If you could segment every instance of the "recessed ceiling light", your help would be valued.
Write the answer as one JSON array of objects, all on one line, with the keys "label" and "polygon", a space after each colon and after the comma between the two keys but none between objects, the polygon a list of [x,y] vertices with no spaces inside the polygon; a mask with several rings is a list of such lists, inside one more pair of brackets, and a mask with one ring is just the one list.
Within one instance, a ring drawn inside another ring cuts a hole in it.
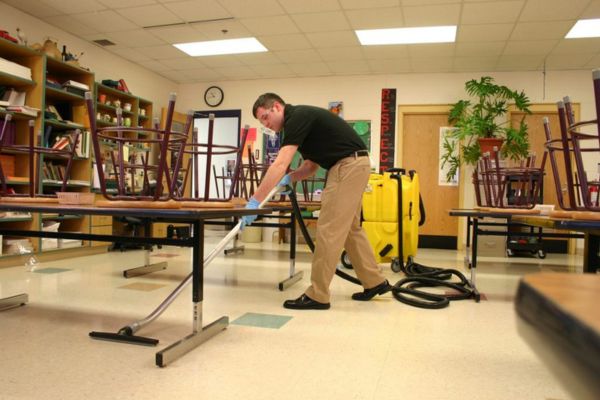
[{"label": "recessed ceiling light", "polygon": [[172,45],[191,56],[206,56],[213,55],[236,54],[259,52],[264,52],[268,51],[256,38],[252,37],[250,38],[245,38],[221,40],[198,42],[182,43]]},{"label": "recessed ceiling light", "polygon": [[422,27],[400,28],[385,29],[359,30],[355,31],[359,40],[362,45],[380,45],[403,44],[432,43],[442,43],[455,42],[457,26],[434,26],[432,27]]},{"label": "recessed ceiling light", "polygon": [[569,39],[574,38],[581,38],[600,37],[600,19],[588,19],[584,20],[578,20],[565,37]]}]

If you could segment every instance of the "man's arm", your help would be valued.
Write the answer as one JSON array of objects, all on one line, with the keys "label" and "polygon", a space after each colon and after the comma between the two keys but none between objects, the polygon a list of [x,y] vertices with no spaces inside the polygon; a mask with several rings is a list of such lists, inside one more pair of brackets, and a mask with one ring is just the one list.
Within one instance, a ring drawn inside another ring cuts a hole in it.
[{"label": "man's arm", "polygon": [[298,147],[297,145],[286,145],[281,148],[275,160],[269,167],[259,186],[253,196],[259,203],[263,201],[271,190],[276,186],[283,177],[287,171],[288,166],[289,166]]},{"label": "man's arm", "polygon": [[293,171],[290,175],[292,182],[300,181],[312,176],[318,171],[319,165],[311,160],[304,160],[300,167]]}]

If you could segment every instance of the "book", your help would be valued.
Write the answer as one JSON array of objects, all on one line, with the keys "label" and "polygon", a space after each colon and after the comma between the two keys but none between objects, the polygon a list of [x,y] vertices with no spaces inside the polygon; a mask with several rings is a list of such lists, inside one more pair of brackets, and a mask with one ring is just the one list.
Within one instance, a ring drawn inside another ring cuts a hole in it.
[{"label": "book", "polygon": [[73,80],[68,80],[61,85],[64,87],[68,87],[77,88],[84,91],[89,91],[90,87],[86,84]]},{"label": "book", "polygon": [[38,113],[40,110],[39,109],[27,106],[17,106],[11,105],[5,108],[9,111],[20,113],[26,115],[37,117]]}]

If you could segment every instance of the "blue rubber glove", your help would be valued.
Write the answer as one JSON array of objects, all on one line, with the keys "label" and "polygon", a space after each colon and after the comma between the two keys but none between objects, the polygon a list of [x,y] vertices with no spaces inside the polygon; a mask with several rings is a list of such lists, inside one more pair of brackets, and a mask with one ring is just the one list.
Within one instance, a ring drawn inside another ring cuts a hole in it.
[{"label": "blue rubber glove", "polygon": [[[278,186],[280,186],[284,188],[284,189],[289,186],[290,188],[292,185],[291,178],[289,174],[286,174],[280,181],[278,184]],[[285,195],[289,195],[291,192],[291,190],[282,190],[280,193],[280,194]]]},{"label": "blue rubber glove", "polygon": [[[241,217],[241,229],[243,229],[246,225],[250,225],[257,219],[258,215],[246,215]],[[258,209],[260,203],[253,197],[251,197],[249,201],[247,203],[245,208],[248,209]]]}]

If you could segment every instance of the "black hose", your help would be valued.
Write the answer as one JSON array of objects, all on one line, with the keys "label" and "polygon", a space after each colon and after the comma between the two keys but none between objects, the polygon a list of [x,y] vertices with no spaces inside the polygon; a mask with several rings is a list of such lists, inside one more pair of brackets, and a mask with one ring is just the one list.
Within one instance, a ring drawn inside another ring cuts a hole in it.
[{"label": "black hose", "polygon": [[[289,195],[294,212],[303,236],[305,240],[311,251],[314,253],[315,246],[303,220],[302,215],[297,199],[295,192],[290,186],[286,186],[289,192]],[[360,281],[356,278],[336,268],[335,274],[348,281],[358,285],[362,285]]]},{"label": "black hose", "polygon": [[[400,302],[420,308],[433,309],[440,309],[448,306],[450,301],[473,298],[474,291],[468,280],[460,271],[453,269],[445,269],[425,266],[414,262],[409,255],[406,266],[402,257],[398,260],[402,271],[408,276],[393,285],[391,290],[394,297]],[[291,203],[303,236],[312,253],[315,247],[304,222],[295,192],[288,186]],[[446,287],[454,290],[457,294],[444,294],[430,293],[418,289],[428,287]],[[361,285],[358,279],[336,268],[335,274],[350,282]],[[447,282],[455,275],[460,282]],[[419,206],[422,207],[422,201]]]}]

